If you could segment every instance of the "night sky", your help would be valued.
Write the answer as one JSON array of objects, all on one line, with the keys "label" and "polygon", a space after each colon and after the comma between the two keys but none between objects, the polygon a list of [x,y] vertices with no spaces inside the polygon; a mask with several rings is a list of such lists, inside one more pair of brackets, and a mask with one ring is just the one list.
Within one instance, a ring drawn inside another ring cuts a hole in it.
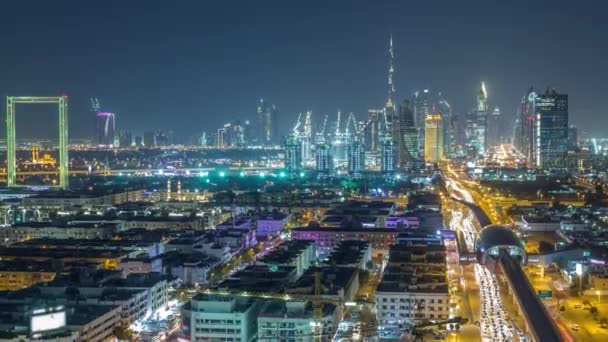
[{"label": "night sky", "polygon": [[[605,136],[608,125],[606,102],[608,71],[608,21],[601,1],[491,1],[241,1],[40,1],[3,2],[0,33],[3,46],[0,56],[0,95],[70,95],[70,127],[72,137],[91,137],[94,124],[88,98],[98,96],[103,110],[116,112],[118,128],[141,132],[146,129],[172,129],[183,135],[214,131],[224,122],[254,118],[256,99],[262,97],[277,105],[281,111],[280,124],[284,131],[293,125],[298,112],[311,109],[319,122],[326,112],[334,116],[338,108],[364,118],[368,108],[379,108],[385,103],[388,38],[392,32],[395,46],[396,87],[398,98],[409,97],[414,90],[426,87],[443,91],[459,114],[472,108],[480,80],[486,81],[491,105],[498,105],[505,115],[514,115],[519,99],[530,85],[543,89],[549,84],[570,95],[570,122],[590,133]],[[51,119],[47,116],[23,131],[26,135],[45,136]]]}]

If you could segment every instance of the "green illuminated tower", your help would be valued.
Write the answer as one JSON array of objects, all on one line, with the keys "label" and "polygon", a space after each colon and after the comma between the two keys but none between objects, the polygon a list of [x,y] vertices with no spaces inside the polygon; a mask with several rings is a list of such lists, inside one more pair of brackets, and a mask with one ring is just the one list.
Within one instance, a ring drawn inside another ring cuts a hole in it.
[{"label": "green illuminated tower", "polygon": [[16,165],[15,104],[57,104],[59,112],[59,188],[67,189],[69,184],[68,178],[69,174],[68,143],[68,108],[67,104],[68,100],[67,96],[55,97],[17,97],[7,96],[7,187],[16,187]]}]

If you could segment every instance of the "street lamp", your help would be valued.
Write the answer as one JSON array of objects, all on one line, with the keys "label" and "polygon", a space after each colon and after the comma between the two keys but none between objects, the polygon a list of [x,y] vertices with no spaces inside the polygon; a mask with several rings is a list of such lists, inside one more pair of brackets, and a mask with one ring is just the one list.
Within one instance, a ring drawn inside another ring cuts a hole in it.
[{"label": "street lamp", "polygon": [[582,264],[578,263],[576,265],[575,272],[579,277],[579,297],[581,296],[582,292]]}]

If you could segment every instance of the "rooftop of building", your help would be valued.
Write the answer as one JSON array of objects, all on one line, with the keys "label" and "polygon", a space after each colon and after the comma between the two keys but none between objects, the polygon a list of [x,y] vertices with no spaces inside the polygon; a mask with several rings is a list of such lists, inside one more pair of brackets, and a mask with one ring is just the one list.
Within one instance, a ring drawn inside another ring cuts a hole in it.
[{"label": "rooftop of building", "polygon": [[190,310],[193,306],[197,306],[205,311],[210,312],[214,312],[214,306],[208,305],[204,303],[232,303],[235,305],[231,307],[230,313],[243,313],[247,311],[253,304],[260,300],[256,298],[248,297],[225,295],[220,295],[200,293],[193,297],[191,301],[187,303],[184,307],[185,310]]},{"label": "rooftop of building", "polygon": [[345,240],[340,242],[333,252],[329,255],[328,260],[328,264],[340,266],[341,265],[349,265],[355,263],[359,263],[364,255],[367,249],[370,248],[370,243],[366,241],[360,240]]},{"label": "rooftop of building", "polygon": [[283,220],[289,216],[290,215],[277,211],[274,211],[270,212],[265,212],[258,215],[258,220]]},{"label": "rooftop of building", "polygon": [[390,280],[386,281],[383,279],[378,285],[376,291],[377,293],[382,292],[388,292],[411,293],[423,293],[444,294],[448,295],[448,285],[443,283],[439,284],[422,284],[420,285],[410,284],[406,281],[394,281]]},{"label": "rooftop of building", "polygon": [[122,250],[101,250],[83,249],[61,248],[45,248],[41,246],[24,246],[20,247],[8,247],[0,248],[0,257],[8,259],[15,258],[26,258],[63,259],[76,259],[80,258],[95,259],[110,259],[126,257],[129,252]]},{"label": "rooftop of building", "polygon": [[176,251],[164,253],[160,256],[162,259],[163,267],[177,266],[186,265],[184,264],[192,265],[205,266],[209,266],[213,265],[218,262],[217,258],[198,252],[188,253],[186,254]]},{"label": "rooftop of building", "polygon": [[225,226],[230,226],[232,225],[237,226],[241,226],[246,224],[250,224],[252,222],[252,218],[248,216],[239,216],[235,217],[231,217],[218,225]]},{"label": "rooftop of building", "polygon": [[88,228],[95,229],[99,228],[112,229],[117,229],[117,223],[103,222],[97,222],[99,221],[91,222],[52,222],[48,221],[44,222],[31,222],[24,222],[16,223],[12,224],[12,227],[19,228],[36,228],[40,229],[53,228],[68,229],[72,228],[77,229]]},{"label": "rooftop of building", "polygon": [[97,187],[93,190],[85,190],[81,191],[73,190],[52,190],[40,191],[36,192],[36,196],[32,198],[54,199],[87,198],[93,198],[108,195],[118,194],[123,192],[130,191],[141,190],[141,188],[134,187],[128,186],[130,187]]},{"label": "rooftop of building", "polygon": [[259,259],[257,261],[267,264],[286,264],[291,262],[303,252],[306,249],[314,245],[313,241],[303,240],[290,240],[292,241],[287,241],[280,245],[276,247],[273,251]]},{"label": "rooftop of building", "polygon": [[289,285],[286,290],[287,293],[294,293],[310,295],[314,295],[315,272],[320,272],[321,292],[322,295],[338,295],[338,291],[347,287],[353,279],[360,271],[354,267],[336,267],[328,266],[326,267],[311,267],[294,283]]},{"label": "rooftop of building", "polygon": [[352,232],[356,233],[359,232],[379,234],[386,233],[397,234],[398,230],[394,228],[375,228],[373,229],[361,227],[329,227],[311,226],[306,227],[301,227],[293,228],[292,231],[301,232],[310,232],[319,233],[323,232],[332,233],[337,233]]},{"label": "rooftop of building", "polygon": [[281,292],[296,275],[296,266],[276,266],[254,265],[237,272],[217,286],[222,289],[237,290],[256,292]]},{"label": "rooftop of building", "polygon": [[[280,318],[287,319],[291,318],[304,319],[309,319],[313,317],[313,303],[309,301],[304,301],[300,302],[296,301],[268,300],[262,306],[258,316],[260,318]],[[327,303],[322,303],[322,311],[324,316],[332,315],[337,307],[335,304]]]},{"label": "rooftop of building", "polygon": [[0,264],[0,272],[50,272],[55,273],[55,268],[52,262],[48,261],[43,261],[21,260],[3,260]]},{"label": "rooftop of building", "polygon": [[63,239],[42,238],[38,239],[27,240],[10,245],[16,247],[50,248],[64,248],[77,249],[98,248],[102,247],[107,248],[114,248],[135,249],[146,248],[152,246],[154,242],[137,241],[133,240],[109,239]]}]

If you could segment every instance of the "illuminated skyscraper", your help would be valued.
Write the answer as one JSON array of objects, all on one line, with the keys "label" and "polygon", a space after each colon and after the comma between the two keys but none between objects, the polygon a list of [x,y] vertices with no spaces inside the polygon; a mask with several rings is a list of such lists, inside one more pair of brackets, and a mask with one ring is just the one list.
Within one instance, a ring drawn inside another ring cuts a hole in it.
[{"label": "illuminated skyscraper", "polygon": [[315,159],[316,163],[315,168],[318,172],[329,173],[332,169],[332,161],[330,151],[330,147],[324,142],[320,142],[315,145]]},{"label": "illuminated skyscraper", "polygon": [[506,128],[501,126],[501,113],[499,107],[495,107],[491,114],[487,117],[487,125],[486,144],[487,148],[491,148],[500,144],[503,142],[503,138]]},{"label": "illuminated skyscraper", "polygon": [[131,131],[121,131],[119,134],[119,146],[122,147],[128,147],[132,146],[133,142],[133,138],[132,133]]},{"label": "illuminated skyscraper", "polygon": [[267,145],[276,143],[279,138],[278,127],[278,110],[275,105],[267,103],[263,99],[259,99],[257,107],[258,144]]},{"label": "illuminated skyscraper", "polygon": [[303,165],[302,161],[302,148],[301,143],[297,134],[293,133],[287,139],[284,146],[285,148],[285,168],[291,173],[295,173],[301,170]]},{"label": "illuminated skyscraper", "polygon": [[431,94],[428,88],[421,91],[414,92],[413,103],[413,108],[414,124],[416,128],[424,128],[424,121],[427,115],[431,113],[432,103]]},{"label": "illuminated skyscraper", "polygon": [[424,121],[427,115],[431,113],[432,105],[433,101],[431,95],[430,89],[424,89],[421,91],[417,91],[414,93],[413,104],[413,108],[414,124],[417,130],[417,142],[419,154],[422,154],[424,151]]},{"label": "illuminated skyscraper", "polygon": [[98,146],[104,146],[109,147],[114,145],[115,133],[115,117],[114,113],[104,112],[96,113],[97,124],[96,133],[96,141]]},{"label": "illuminated skyscraper", "polygon": [[380,134],[379,134],[384,117],[384,111],[380,109],[368,109],[368,122],[365,128],[365,142],[367,151],[371,151],[376,152],[380,150],[381,143]]},{"label": "illuminated skyscraper", "polygon": [[418,132],[415,126],[414,118],[412,110],[410,108],[410,104],[408,100],[404,100],[399,109],[399,124],[398,149],[399,163],[400,167],[410,168],[417,159],[418,161]]},{"label": "illuminated skyscraper", "polygon": [[535,159],[534,156],[534,147],[535,143],[534,134],[536,117],[535,110],[536,93],[533,87],[530,87],[521,100],[518,112],[518,126],[516,126],[515,135],[515,146],[526,158],[532,165]]},{"label": "illuminated skyscraper", "polygon": [[381,172],[394,172],[397,167],[397,145],[390,134],[386,134],[382,142],[381,155]]},{"label": "illuminated skyscraper", "polygon": [[568,150],[568,94],[559,94],[553,89],[548,88],[544,94],[538,95],[535,99],[535,111],[536,115],[535,130],[535,147],[534,151],[535,161],[537,166],[543,168],[559,168],[564,167],[566,155]]},{"label": "illuminated skyscraper", "polygon": [[475,156],[484,155],[486,151],[486,136],[487,114],[488,107],[487,104],[487,94],[485,85],[482,81],[480,90],[477,96],[476,108],[470,112],[467,118],[465,135],[466,133],[466,141],[468,153]]},{"label": "illuminated skyscraper", "polygon": [[391,104],[391,108],[395,100],[394,98],[395,92],[395,87],[393,78],[394,70],[394,56],[393,43],[392,34],[389,39],[389,58],[388,81],[388,100],[387,102]]},{"label": "illuminated skyscraper", "polygon": [[156,145],[155,142],[155,132],[153,131],[145,131],[143,135],[143,146],[147,147],[148,148],[153,147]]},{"label": "illuminated skyscraper", "polygon": [[440,161],[443,157],[443,136],[442,119],[440,115],[436,114],[430,114],[426,116],[425,125],[425,163],[435,163]]},{"label": "illuminated skyscraper", "polygon": [[227,128],[223,127],[223,128],[218,129],[217,134],[217,148],[222,149],[228,147],[228,143]]},{"label": "illuminated skyscraper", "polygon": [[353,141],[348,146],[348,172],[352,174],[357,173],[362,173],[365,169],[365,151],[362,144],[357,141]]},{"label": "illuminated skyscraper", "polygon": [[301,142],[302,148],[302,157],[304,162],[308,162],[313,160],[313,150],[312,127],[312,112],[307,110],[305,117],[303,133],[299,137]]},{"label": "illuminated skyscraper", "polygon": [[444,155],[450,155],[455,153],[457,148],[458,132],[459,130],[457,118],[454,114],[450,105],[442,94],[443,93],[438,94],[436,110],[441,116],[443,129],[443,147]]}]

